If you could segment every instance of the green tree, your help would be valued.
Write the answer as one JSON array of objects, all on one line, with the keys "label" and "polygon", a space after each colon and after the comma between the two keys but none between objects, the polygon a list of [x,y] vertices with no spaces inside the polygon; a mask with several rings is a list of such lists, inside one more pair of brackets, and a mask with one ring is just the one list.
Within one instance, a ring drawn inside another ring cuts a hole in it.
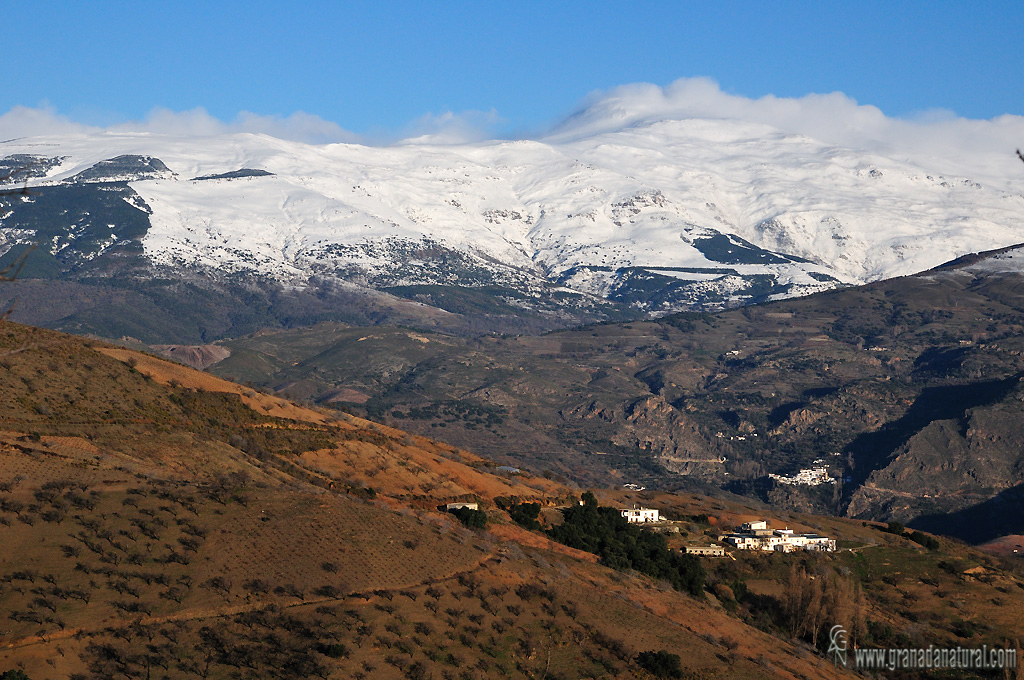
[{"label": "green tree", "polygon": [[512,520],[522,527],[532,530],[540,530],[540,525],[538,518],[541,507],[540,503],[521,503],[512,506],[509,510],[509,514]]},{"label": "green tree", "polygon": [[0,674],[0,680],[30,680],[28,676],[23,671],[19,670],[10,670]]},{"label": "green tree", "polygon": [[482,528],[486,527],[487,521],[487,516],[485,512],[481,510],[463,507],[451,510],[451,514],[455,515],[464,525],[470,528]]},{"label": "green tree", "polygon": [[656,677],[671,678],[681,678],[683,674],[680,656],[664,650],[659,651],[650,651],[640,652],[635,659],[637,664],[642,668]]}]

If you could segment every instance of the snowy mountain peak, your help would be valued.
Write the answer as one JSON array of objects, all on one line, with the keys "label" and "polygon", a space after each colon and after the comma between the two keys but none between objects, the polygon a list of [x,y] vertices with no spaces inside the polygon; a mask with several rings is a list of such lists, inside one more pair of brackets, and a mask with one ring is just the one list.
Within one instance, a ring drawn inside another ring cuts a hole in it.
[{"label": "snowy mountain peak", "polygon": [[[377,147],[344,144],[314,146],[247,134],[194,138],[133,134],[21,139],[0,144],[0,168],[18,169],[38,194],[26,203],[12,200],[0,213],[0,253],[43,239],[49,255],[65,273],[106,253],[136,247],[151,265],[258,276],[300,286],[314,278],[342,280],[377,289],[430,285],[503,288],[531,295],[543,290],[605,298],[657,314],[690,308],[722,307],[918,272],[966,253],[1020,242],[1024,196],[874,154],[853,151],[756,123],[728,120],[650,118],[605,99],[601,112],[582,112],[565,129],[540,140],[455,145],[417,144]],[[117,204],[131,206],[131,229],[124,228]],[[98,198],[100,190],[121,192],[116,205]]]}]

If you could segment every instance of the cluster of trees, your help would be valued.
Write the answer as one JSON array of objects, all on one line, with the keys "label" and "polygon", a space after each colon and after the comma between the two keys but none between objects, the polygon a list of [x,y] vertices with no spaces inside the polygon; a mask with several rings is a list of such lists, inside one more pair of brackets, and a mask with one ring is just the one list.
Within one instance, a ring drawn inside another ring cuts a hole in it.
[{"label": "cluster of trees", "polygon": [[917,543],[930,550],[937,550],[941,547],[939,541],[934,537],[919,531],[907,532],[903,524],[897,521],[890,521],[883,531],[905,538]]},{"label": "cluster of trees", "polygon": [[665,537],[660,534],[646,531],[626,520],[617,509],[599,506],[595,496],[588,492],[582,495],[583,503],[563,510],[564,523],[547,531],[550,536],[565,545],[599,555],[605,565],[622,571],[631,569],[654,578],[666,580],[676,589],[702,598],[706,574],[704,568],[696,557],[669,550]]},{"label": "cluster of trees", "polygon": [[793,637],[805,639],[814,646],[823,649],[828,641],[828,628],[837,623],[844,624],[851,641],[858,640],[865,635],[866,623],[863,617],[863,606],[859,589],[851,578],[841,576],[830,570],[820,570],[816,573],[810,573],[801,565],[792,564],[788,575],[783,603],[784,615],[789,634]]},{"label": "cluster of trees", "polygon": [[527,502],[511,505],[507,509],[512,520],[519,525],[529,530],[540,530],[539,514],[541,509],[541,504],[534,502]]},{"label": "cluster of trees", "polygon": [[464,507],[451,510],[450,513],[460,520],[465,527],[473,528],[477,528],[481,529],[487,526],[487,516],[485,511]]},{"label": "cluster of trees", "polygon": [[664,650],[640,652],[635,659],[636,663],[650,674],[660,678],[683,678],[683,672],[680,656]]},{"label": "cluster of trees", "polygon": [[[407,413],[397,409],[391,411],[391,416],[397,419],[430,420],[434,419],[445,420],[449,423],[464,421],[470,429],[480,426],[491,427],[504,423],[508,411],[504,407],[459,400],[447,400],[429,403],[421,407],[410,406]],[[365,403],[368,414],[371,410],[379,416],[383,416],[387,410],[385,398],[375,397]]]},{"label": "cluster of trees", "polygon": [[940,548],[940,544],[938,540],[932,536],[923,533],[919,531],[914,531],[905,537],[919,544],[930,550],[937,550]]},{"label": "cluster of trees", "polygon": [[28,676],[24,672],[20,670],[9,670],[0,674],[0,680],[30,680]]},{"label": "cluster of trees", "polygon": [[[897,645],[894,632],[885,637],[872,630],[873,622],[867,619],[868,601],[861,587],[867,572],[862,577],[843,565],[834,556],[820,553],[807,553],[803,555],[744,555],[738,561],[722,560],[715,565],[709,589],[726,609],[750,625],[782,638],[803,640],[825,654],[831,642],[830,628],[838,623],[844,626],[850,644],[870,642],[877,646],[910,646],[908,639]],[[747,579],[763,579],[775,580],[781,586],[776,594],[767,594],[748,589]]]}]

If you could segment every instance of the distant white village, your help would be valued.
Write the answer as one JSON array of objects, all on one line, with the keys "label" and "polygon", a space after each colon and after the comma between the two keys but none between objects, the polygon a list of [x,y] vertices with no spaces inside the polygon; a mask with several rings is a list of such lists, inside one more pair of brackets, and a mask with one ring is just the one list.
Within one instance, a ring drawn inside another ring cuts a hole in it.
[{"label": "distant white village", "polygon": [[816,486],[822,484],[835,484],[837,480],[829,476],[827,463],[822,459],[813,460],[811,468],[802,469],[796,474],[792,476],[786,476],[770,473],[767,477],[782,484]]}]

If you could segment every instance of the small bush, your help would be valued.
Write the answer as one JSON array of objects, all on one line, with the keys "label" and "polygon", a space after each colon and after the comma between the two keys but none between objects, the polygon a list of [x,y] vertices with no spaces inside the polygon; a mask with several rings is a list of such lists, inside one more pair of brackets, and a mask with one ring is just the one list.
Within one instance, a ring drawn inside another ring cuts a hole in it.
[{"label": "small bush", "polygon": [[940,546],[939,541],[933,537],[918,531],[913,531],[907,538],[921,545],[929,550],[938,550]]},{"label": "small bush", "polygon": [[317,645],[317,651],[323,655],[332,658],[348,658],[350,654],[349,648],[344,644],[334,642],[336,643],[321,643]]},{"label": "small bush", "polygon": [[885,532],[900,536],[902,536],[905,530],[905,528],[903,524],[897,521],[890,521],[885,529]]},{"label": "small bush", "polygon": [[670,653],[665,650],[658,651],[647,651],[639,653],[635,659],[637,664],[642,668],[656,677],[671,678],[681,678],[683,674],[680,655]]},{"label": "small bush", "polygon": [[330,584],[319,587],[313,592],[318,596],[326,598],[333,598],[335,599],[341,597],[344,593],[338,588]]}]

